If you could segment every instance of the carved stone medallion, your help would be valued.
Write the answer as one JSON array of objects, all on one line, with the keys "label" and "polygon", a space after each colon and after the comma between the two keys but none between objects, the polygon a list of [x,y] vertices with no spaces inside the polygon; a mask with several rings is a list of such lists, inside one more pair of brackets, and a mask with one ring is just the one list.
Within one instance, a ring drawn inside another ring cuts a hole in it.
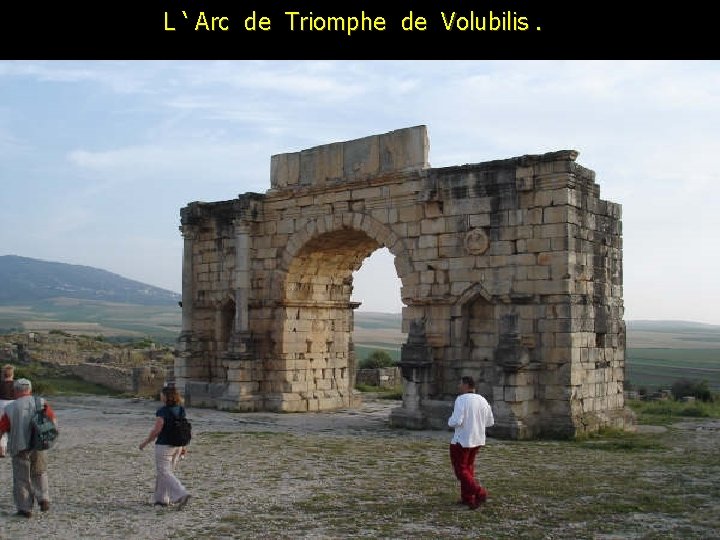
[{"label": "carved stone medallion", "polygon": [[466,234],[465,239],[465,247],[468,253],[472,255],[480,255],[486,252],[489,246],[489,240],[485,232],[481,229],[473,229]]}]

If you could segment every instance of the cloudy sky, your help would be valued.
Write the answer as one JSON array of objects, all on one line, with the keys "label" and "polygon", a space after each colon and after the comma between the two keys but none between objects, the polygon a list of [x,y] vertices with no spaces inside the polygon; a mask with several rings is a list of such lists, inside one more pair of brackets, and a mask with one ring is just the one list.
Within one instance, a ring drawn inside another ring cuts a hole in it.
[{"label": "cloudy sky", "polygon": [[[442,167],[565,149],[579,150],[578,163],[595,171],[603,198],[623,206],[625,319],[678,319],[720,324],[720,167],[720,61],[299,61],[269,61],[1,61],[0,71],[0,253],[99,267],[139,281],[180,292],[182,239],[178,229],[180,208],[193,201],[218,201],[269,189],[270,156],[422,124],[428,125],[431,167]],[[399,285],[389,253],[380,250],[356,273],[354,299],[364,302],[361,311],[400,311]]]}]

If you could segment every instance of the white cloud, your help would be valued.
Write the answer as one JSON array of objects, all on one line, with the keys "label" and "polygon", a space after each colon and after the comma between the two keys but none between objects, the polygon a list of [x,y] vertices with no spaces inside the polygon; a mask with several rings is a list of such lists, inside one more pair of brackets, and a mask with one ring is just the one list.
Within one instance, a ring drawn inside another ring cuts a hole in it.
[{"label": "white cloud", "polygon": [[93,175],[101,174],[112,185],[132,183],[143,184],[148,187],[147,183],[173,185],[203,182],[218,184],[236,184],[243,180],[256,189],[267,189],[270,166],[270,159],[266,152],[261,152],[257,145],[249,142],[245,144],[215,144],[211,141],[184,141],[168,145],[159,144],[121,148],[98,152],[83,150],[72,151],[68,156],[68,160],[80,170]]}]

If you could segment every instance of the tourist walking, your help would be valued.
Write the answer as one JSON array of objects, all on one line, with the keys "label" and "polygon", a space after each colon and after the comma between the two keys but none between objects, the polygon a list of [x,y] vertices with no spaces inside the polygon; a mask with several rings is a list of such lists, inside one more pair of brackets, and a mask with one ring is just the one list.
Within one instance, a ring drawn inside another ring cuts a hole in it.
[{"label": "tourist walking", "polygon": [[167,506],[172,503],[177,505],[178,510],[182,509],[187,503],[190,497],[187,490],[175,475],[175,468],[178,462],[186,453],[186,447],[171,446],[168,435],[168,429],[171,419],[175,416],[186,415],[179,392],[175,387],[167,386],[161,390],[160,396],[163,406],[157,409],[155,423],[148,436],[139,446],[142,451],[150,442],[155,441],[156,480],[154,499],[154,504],[160,506]]},{"label": "tourist walking", "polygon": [[448,421],[449,427],[454,428],[455,432],[450,444],[450,459],[456,477],[460,482],[460,490],[461,498],[458,503],[464,504],[473,509],[477,508],[487,500],[488,491],[475,480],[475,459],[480,448],[486,444],[486,428],[494,425],[494,418],[490,404],[483,396],[475,393],[475,383],[473,378],[469,376],[463,376],[459,384],[460,395],[455,400],[453,412]]},{"label": "tourist walking", "polygon": [[[0,375],[0,418],[4,412],[5,407],[14,400],[14,366],[7,364],[2,367]],[[0,457],[5,457],[7,453],[7,433],[3,433],[0,436]]]},{"label": "tourist walking", "polygon": [[[48,511],[50,505],[49,486],[47,470],[46,451],[29,449],[31,442],[31,420],[36,411],[36,401],[32,393],[32,384],[28,379],[22,378],[14,381],[14,393],[15,399],[5,407],[5,411],[0,419],[0,433],[9,433],[8,442],[8,451],[12,458],[13,482],[13,491],[14,501],[17,508],[16,516],[30,518],[36,499],[42,512]],[[54,411],[43,398],[39,398],[41,407],[45,407],[47,416],[55,423],[57,423]]]}]

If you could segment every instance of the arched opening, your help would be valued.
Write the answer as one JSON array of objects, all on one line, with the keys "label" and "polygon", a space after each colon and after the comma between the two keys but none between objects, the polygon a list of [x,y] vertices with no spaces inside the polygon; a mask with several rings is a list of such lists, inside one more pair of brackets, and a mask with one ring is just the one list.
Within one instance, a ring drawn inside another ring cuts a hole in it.
[{"label": "arched opening", "polygon": [[[402,344],[407,341],[407,334],[402,331],[402,309],[404,305],[401,299],[401,281],[397,275],[394,264],[395,256],[386,248],[379,248],[363,261],[361,268],[353,273],[353,284],[352,301],[360,304],[354,316],[353,341],[358,370],[362,368],[364,361],[377,352],[388,357],[396,364],[400,361]],[[402,384],[399,369],[395,369],[391,366],[381,371],[369,372],[360,372],[356,382],[379,387],[386,390],[399,390]]]},{"label": "arched opening", "polygon": [[295,404],[287,407],[290,410],[323,410],[352,405],[357,398],[354,393],[356,362],[352,338],[354,310],[358,307],[358,303],[351,301],[353,274],[370,254],[380,247],[379,243],[363,232],[351,229],[342,229],[317,236],[304,244],[291,260],[285,280],[283,335],[281,349],[280,391],[287,396],[296,395]]},{"label": "arched opening", "polygon": [[394,256],[388,249],[383,247],[373,252],[368,258],[363,261],[360,269],[353,274],[353,290],[352,297],[353,301],[363,302],[357,312],[365,312],[395,314],[401,314],[404,305],[401,299],[401,281],[397,275],[394,265]]}]

